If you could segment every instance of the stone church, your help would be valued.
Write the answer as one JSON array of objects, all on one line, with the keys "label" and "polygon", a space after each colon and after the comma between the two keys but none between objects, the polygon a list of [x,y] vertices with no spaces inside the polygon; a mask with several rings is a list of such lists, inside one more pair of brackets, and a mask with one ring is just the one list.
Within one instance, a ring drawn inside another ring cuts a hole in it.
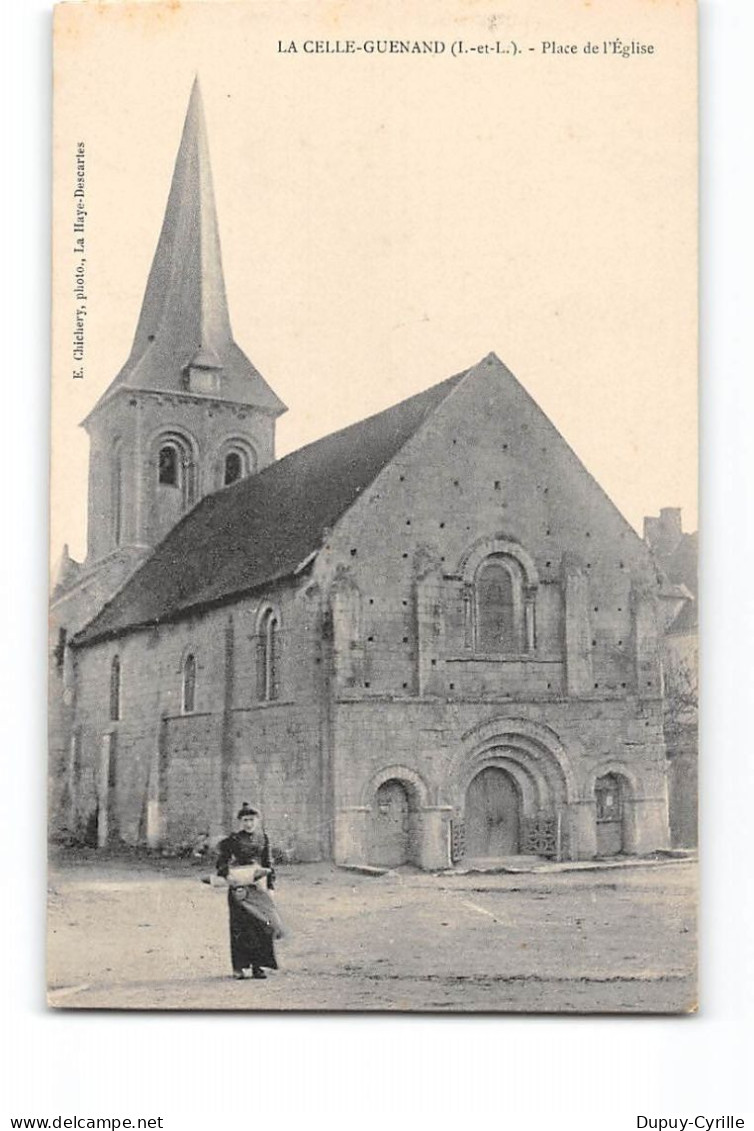
[{"label": "stone church", "polygon": [[129,358],[84,422],[90,441],[87,558],[81,565],[64,553],[53,593],[51,664],[51,811],[53,826],[97,841],[178,848],[225,832],[244,798],[260,806],[273,844],[281,858],[442,868],[459,859],[493,859],[523,854],[569,859],[664,849],[668,844],[668,801],[663,723],[662,626],[680,599],[635,533],[511,372],[494,354],[398,405],[275,460],[275,421],[286,408],[235,342],[228,314],[201,98],[194,85],[163,222]]}]

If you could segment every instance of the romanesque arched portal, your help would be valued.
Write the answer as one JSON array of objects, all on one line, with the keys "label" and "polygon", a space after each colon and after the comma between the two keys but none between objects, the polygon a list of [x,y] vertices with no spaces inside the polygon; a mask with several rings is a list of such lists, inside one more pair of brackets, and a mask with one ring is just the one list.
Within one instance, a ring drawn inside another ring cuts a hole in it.
[{"label": "romanesque arched portal", "polygon": [[569,806],[575,798],[576,786],[568,755],[558,737],[550,729],[526,720],[501,718],[489,721],[464,734],[460,748],[449,765],[445,789],[446,795],[455,812],[455,855],[491,859],[520,854],[559,857],[568,854]]}]

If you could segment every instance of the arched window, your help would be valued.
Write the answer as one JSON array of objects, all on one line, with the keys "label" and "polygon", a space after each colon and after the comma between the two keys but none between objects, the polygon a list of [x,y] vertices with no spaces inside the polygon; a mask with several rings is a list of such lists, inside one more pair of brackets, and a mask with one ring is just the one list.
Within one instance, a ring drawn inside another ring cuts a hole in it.
[{"label": "arched window", "polygon": [[225,439],[218,453],[215,464],[215,481],[218,488],[226,487],[246,477],[254,472],[257,466],[257,455],[251,444],[243,437],[234,437]]},{"label": "arched window", "polygon": [[258,695],[261,700],[271,701],[279,698],[279,649],[280,639],[278,614],[272,609],[268,609],[261,619],[259,628],[258,645]]},{"label": "arched window", "polygon": [[111,721],[118,721],[121,716],[121,667],[119,658],[117,655],[112,658],[110,673],[110,692],[109,713]]},{"label": "arched window", "polygon": [[162,485],[167,486],[180,487],[180,462],[178,450],[174,444],[166,444],[160,448],[158,464],[158,482]]},{"label": "arched window", "polygon": [[[157,450],[157,483],[162,492],[165,488],[174,490],[181,510],[193,504],[195,492],[195,464],[191,445],[188,439],[176,433],[159,438]],[[168,490],[163,496],[173,493]]]},{"label": "arched window", "polygon": [[183,714],[192,714],[195,710],[196,684],[196,660],[194,654],[189,654],[184,661],[183,670],[182,693],[182,710]]},{"label": "arched window", "polygon": [[229,451],[225,457],[224,468],[224,485],[227,486],[232,484],[241,478],[244,473],[243,460],[241,454],[237,451]]},{"label": "arched window", "polygon": [[524,615],[523,588],[520,568],[514,560],[501,556],[492,556],[481,563],[476,576],[476,649],[485,653],[518,653],[524,651]]}]

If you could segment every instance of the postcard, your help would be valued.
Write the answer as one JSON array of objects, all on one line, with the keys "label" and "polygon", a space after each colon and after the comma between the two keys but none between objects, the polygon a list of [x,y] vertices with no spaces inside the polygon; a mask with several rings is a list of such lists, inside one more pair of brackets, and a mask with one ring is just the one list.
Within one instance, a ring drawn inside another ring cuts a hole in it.
[{"label": "postcard", "polygon": [[696,1010],[697,764],[697,117],[695,4],[513,0],[197,2],[61,4],[55,9],[50,663],[48,1003],[62,1008],[555,1013],[686,1013]]}]

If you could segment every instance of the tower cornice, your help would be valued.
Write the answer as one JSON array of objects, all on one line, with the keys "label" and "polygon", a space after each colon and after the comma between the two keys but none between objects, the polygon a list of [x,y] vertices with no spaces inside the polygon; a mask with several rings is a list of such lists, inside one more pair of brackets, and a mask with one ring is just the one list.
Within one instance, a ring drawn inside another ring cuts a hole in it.
[{"label": "tower cornice", "polygon": [[143,388],[135,386],[111,386],[79,424],[88,431],[89,423],[107,407],[113,404],[118,399],[131,398],[145,398],[158,401],[169,401],[189,405],[215,406],[231,409],[234,415],[252,412],[275,419],[284,412],[285,408],[274,409],[260,406],[252,402],[245,402],[214,395],[179,390]]}]

